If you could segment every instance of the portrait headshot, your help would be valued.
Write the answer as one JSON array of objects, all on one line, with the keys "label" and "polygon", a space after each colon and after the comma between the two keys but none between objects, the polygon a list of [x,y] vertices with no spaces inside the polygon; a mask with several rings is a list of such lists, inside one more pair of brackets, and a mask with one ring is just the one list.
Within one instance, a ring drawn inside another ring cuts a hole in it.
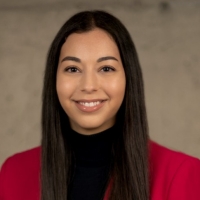
[{"label": "portrait headshot", "polygon": [[0,35],[2,39],[0,76],[1,80],[1,115],[2,127],[0,135],[0,200],[187,200],[200,200],[200,126],[199,122],[200,114],[199,102],[200,96],[199,40],[200,26],[197,25],[200,18],[199,3],[182,1],[119,1],[118,5],[111,0],[107,2],[93,2],[88,0],[84,3],[79,1],[71,2],[60,1],[25,3],[20,1],[16,6],[6,1],[0,6],[2,19],[1,20],[3,31]]}]

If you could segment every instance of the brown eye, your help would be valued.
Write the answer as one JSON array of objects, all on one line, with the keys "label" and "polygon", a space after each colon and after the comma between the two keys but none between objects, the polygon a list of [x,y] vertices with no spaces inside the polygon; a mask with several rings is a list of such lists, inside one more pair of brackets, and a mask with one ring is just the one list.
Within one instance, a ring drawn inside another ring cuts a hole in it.
[{"label": "brown eye", "polygon": [[100,70],[106,72],[115,71],[115,69],[111,67],[107,66],[104,67]]},{"label": "brown eye", "polygon": [[80,71],[75,67],[69,67],[64,70],[70,73],[76,73]]}]

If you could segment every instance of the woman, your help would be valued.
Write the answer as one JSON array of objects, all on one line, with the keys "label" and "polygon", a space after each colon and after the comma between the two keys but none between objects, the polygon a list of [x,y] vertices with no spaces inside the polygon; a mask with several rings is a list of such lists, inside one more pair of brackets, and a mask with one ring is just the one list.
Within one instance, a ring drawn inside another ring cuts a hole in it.
[{"label": "woman", "polygon": [[62,27],[53,41],[48,54],[44,82],[42,116],[42,142],[41,149],[37,148],[15,155],[7,160],[2,167],[0,182],[0,200],[24,199],[35,200],[64,200],[68,199],[75,200],[96,200],[101,199],[108,200],[149,200],[165,200],[186,199],[195,200],[200,199],[200,161],[187,155],[169,150],[149,140],[142,75],[135,47],[128,32],[121,22],[113,16],[103,11],[88,11],[78,13],[69,19]]}]

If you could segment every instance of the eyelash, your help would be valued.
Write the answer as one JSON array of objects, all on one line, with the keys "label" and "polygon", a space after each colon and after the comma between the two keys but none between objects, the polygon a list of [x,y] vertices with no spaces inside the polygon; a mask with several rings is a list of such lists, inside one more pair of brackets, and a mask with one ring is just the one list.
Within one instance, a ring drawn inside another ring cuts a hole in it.
[{"label": "eyelash", "polygon": [[[110,70],[103,71],[106,72],[115,71],[115,69],[109,66],[106,66],[102,67],[100,71],[101,71],[106,68]],[[64,71],[66,71],[70,73],[75,73],[78,71],[73,72],[75,71],[71,71],[72,69],[79,70],[75,67],[68,67],[67,69],[66,67]],[[69,70],[70,70],[70,71],[69,72]]]},{"label": "eyelash", "polygon": [[[109,67],[109,71],[115,71],[115,69],[109,66],[105,66],[100,70],[107,68],[108,69]],[[107,72],[108,72],[108,71],[107,70]]]},{"label": "eyelash", "polygon": [[[75,67],[70,67],[66,68],[63,70],[69,72],[69,70],[74,69],[79,70]],[[70,73],[76,73],[78,71],[74,72],[70,71]]]}]

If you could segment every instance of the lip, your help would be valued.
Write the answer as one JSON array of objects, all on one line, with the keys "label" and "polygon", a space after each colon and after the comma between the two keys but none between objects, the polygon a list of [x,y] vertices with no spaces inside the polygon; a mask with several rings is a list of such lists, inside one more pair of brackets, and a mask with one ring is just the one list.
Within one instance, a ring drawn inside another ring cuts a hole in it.
[{"label": "lip", "polygon": [[[91,100],[81,99],[82,100],[75,101],[75,104],[79,110],[85,112],[89,113],[94,112],[98,110],[104,106],[106,100],[100,99],[95,99]],[[97,106],[87,107],[79,103],[80,102],[88,102],[86,103],[93,102],[97,102],[95,101],[100,101],[100,104],[96,105]]]},{"label": "lip", "polygon": [[86,102],[91,103],[89,102],[94,102],[101,101],[99,102],[104,101],[106,100],[104,99],[89,99],[91,100],[87,99],[81,99],[79,100],[75,100],[75,102]]}]

